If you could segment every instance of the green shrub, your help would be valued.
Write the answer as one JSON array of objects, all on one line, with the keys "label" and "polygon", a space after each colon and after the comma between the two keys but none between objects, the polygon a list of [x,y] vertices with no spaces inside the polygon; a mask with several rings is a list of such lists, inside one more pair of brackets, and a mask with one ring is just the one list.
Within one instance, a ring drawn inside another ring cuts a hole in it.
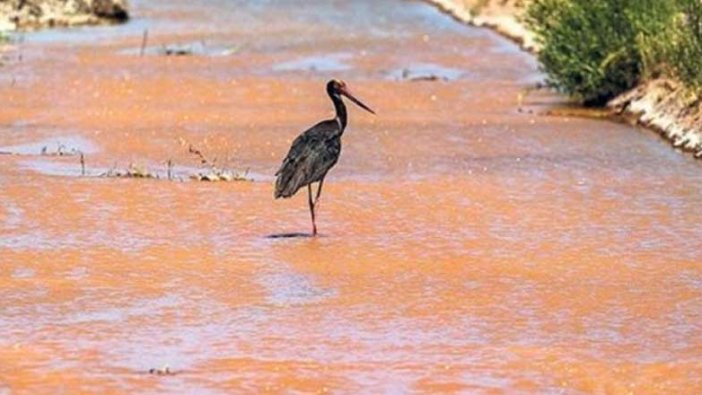
[{"label": "green shrub", "polygon": [[675,76],[697,92],[702,93],[702,0],[677,0],[680,13],[678,16],[673,42],[673,47],[670,52],[669,57]]},{"label": "green shrub", "polygon": [[644,77],[658,72],[665,56],[664,47],[671,37],[677,10],[676,1],[658,0],[534,0],[527,10],[526,23],[534,32],[542,48],[538,56],[543,69],[547,74],[550,84],[590,105],[600,105],[620,93],[632,87]]}]

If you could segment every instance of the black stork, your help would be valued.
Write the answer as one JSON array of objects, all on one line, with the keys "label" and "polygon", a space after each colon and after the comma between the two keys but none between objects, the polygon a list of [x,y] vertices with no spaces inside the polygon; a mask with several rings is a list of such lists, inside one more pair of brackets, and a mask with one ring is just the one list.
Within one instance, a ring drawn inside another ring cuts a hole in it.
[{"label": "black stork", "polygon": [[[320,198],[323,182],[328,171],[337,163],[341,150],[341,137],[347,125],[347,114],[346,107],[341,97],[342,95],[370,113],[375,114],[371,109],[353,96],[344,81],[334,79],[327,83],[326,90],[334,105],[336,112],[335,118],[321,122],[302,133],[294,140],[290,149],[282,164],[276,173],[275,198],[288,198],[294,195],[300,188],[307,186],[309,207],[312,221],[312,235],[317,236],[317,229],[315,219],[315,206]],[[317,192],[313,201],[312,184],[318,182]]]}]

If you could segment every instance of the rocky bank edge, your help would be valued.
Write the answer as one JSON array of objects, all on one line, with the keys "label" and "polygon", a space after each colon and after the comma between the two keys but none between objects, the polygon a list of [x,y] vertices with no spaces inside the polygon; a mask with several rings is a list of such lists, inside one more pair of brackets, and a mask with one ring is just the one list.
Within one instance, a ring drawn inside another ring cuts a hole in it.
[{"label": "rocky bank edge", "polygon": [[72,26],[124,22],[129,18],[127,0],[0,0],[0,31],[34,30],[45,27]]},{"label": "rocky bank edge", "polygon": [[[607,106],[614,114],[625,117],[656,131],[676,147],[694,154],[695,158],[702,158],[702,113],[700,104],[701,98],[688,92],[680,83],[662,78],[645,82],[611,100]],[[520,20],[528,0],[506,0],[496,1],[474,0],[425,0],[458,20],[475,26],[488,27],[515,41],[524,49],[531,52],[538,52],[538,47],[533,35]]]}]

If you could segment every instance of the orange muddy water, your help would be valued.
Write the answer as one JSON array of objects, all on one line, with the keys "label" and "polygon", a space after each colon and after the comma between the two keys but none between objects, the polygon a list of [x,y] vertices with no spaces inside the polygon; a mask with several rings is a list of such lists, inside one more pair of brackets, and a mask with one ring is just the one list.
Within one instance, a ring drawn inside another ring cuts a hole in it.
[{"label": "orange muddy water", "polygon": [[[519,107],[520,92],[541,77],[532,58],[492,32],[460,25],[420,1],[188,1],[133,1],[134,20],[127,25],[30,33],[5,56],[0,85],[0,221],[0,394],[11,393],[408,393],[702,393],[702,170],[699,163],[674,151],[651,132],[603,120],[546,115],[564,99],[548,93],[533,94]],[[328,176],[317,214],[321,238],[270,238],[281,233],[311,231],[305,193],[280,201],[273,200],[272,176],[296,134],[333,113],[323,85],[329,78],[340,77],[379,114],[375,117],[352,106],[341,159]],[[207,183],[188,180],[201,166],[187,150],[190,143],[221,166],[248,171],[252,182]],[[111,169],[124,170],[131,165],[159,175],[158,180],[99,177]],[[163,56],[164,46],[192,51],[191,56]],[[85,153],[86,175],[82,176],[78,157],[70,155],[75,149]],[[143,29],[150,29],[145,56],[139,56]],[[166,179],[169,159],[175,181]]]}]

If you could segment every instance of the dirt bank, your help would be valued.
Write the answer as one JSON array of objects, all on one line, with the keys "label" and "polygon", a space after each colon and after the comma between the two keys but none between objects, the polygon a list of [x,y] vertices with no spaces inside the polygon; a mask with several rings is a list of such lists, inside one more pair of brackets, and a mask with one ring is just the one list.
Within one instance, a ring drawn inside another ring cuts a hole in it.
[{"label": "dirt bank", "polygon": [[521,14],[526,3],[522,0],[507,0],[498,2],[481,0],[426,0],[431,4],[435,5],[444,11],[461,21],[475,26],[492,28],[501,34],[515,41],[524,49],[530,51],[536,51],[536,44],[534,40],[534,36],[528,30],[519,20]]},{"label": "dirt bank", "polygon": [[128,5],[127,0],[11,0],[0,2],[0,31],[32,30],[44,27],[89,25],[96,24],[121,22],[128,19]]},{"label": "dirt bank", "polygon": [[[701,99],[689,93],[680,83],[661,78],[645,82],[613,99],[608,105],[614,114],[626,117],[637,123],[655,130],[677,148],[693,153],[696,158],[702,158],[702,112],[699,105]],[[520,20],[521,16],[528,1],[522,0],[490,1],[478,0],[426,0],[461,21],[477,26],[486,26],[519,43],[522,48],[531,52],[539,51],[533,36]]]},{"label": "dirt bank", "polygon": [[701,99],[689,93],[677,82],[661,78],[641,84],[633,89],[617,97],[607,105],[617,113],[633,119],[640,124],[654,129],[677,148],[693,153],[696,158],[702,158],[702,115],[699,104]]}]

